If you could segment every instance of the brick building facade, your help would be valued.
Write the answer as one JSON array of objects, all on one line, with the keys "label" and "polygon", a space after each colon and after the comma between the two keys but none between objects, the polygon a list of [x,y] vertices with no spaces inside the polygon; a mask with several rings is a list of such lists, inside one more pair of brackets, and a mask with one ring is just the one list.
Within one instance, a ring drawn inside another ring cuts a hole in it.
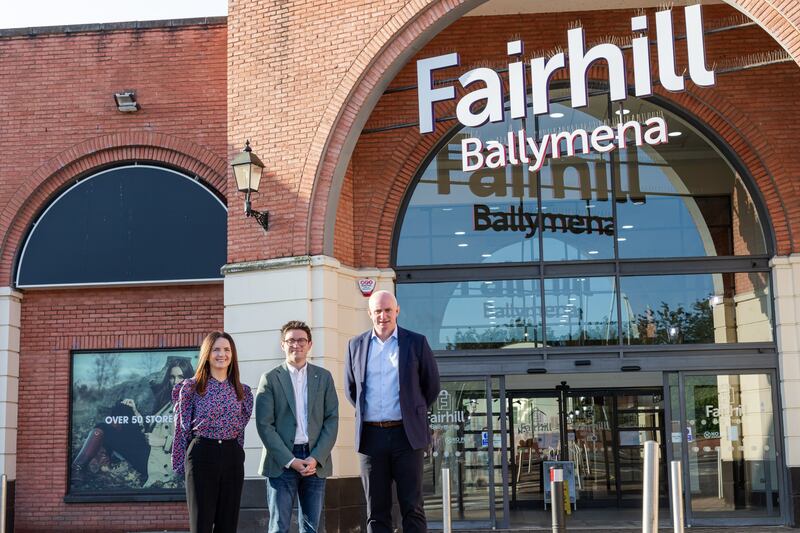
[{"label": "brick building facade", "polygon": [[[279,362],[278,331],[289,318],[305,319],[314,327],[314,359],[331,371],[341,387],[346,339],[367,328],[366,305],[355,281],[369,276],[382,288],[394,289],[402,268],[395,256],[401,220],[421,172],[454,131],[456,120],[442,120],[433,134],[419,134],[416,59],[458,51],[462,65],[437,73],[437,78],[455,78],[478,64],[502,70],[509,61],[504,44],[520,38],[531,52],[565,49],[567,30],[580,21],[589,44],[630,37],[630,18],[643,10],[653,22],[654,3],[617,1],[587,12],[580,2],[565,3],[556,14],[539,2],[523,11],[502,1],[360,2],[306,2],[286,7],[260,0],[230,4],[228,19],[197,20],[0,31],[0,232],[3,236],[0,263],[0,419],[2,469],[12,481],[14,531],[122,531],[187,529],[182,501],[69,501],[70,353],[91,350],[137,350],[196,347],[206,331],[223,327],[236,336],[245,382],[256,386],[259,375]],[[800,133],[800,113],[790,103],[800,78],[800,10],[792,0],[768,3],[754,0],[704,6],[706,58],[717,71],[716,85],[671,93],[656,85],[654,102],[702,129],[746,183],[762,218],[768,253],[754,258],[753,268],[771,277],[772,341],[749,347],[774,358],[762,365],[746,363],[751,352],[730,353],[731,372],[766,368],[775,396],[779,510],[754,522],[793,524],[800,503],[800,427],[796,423],[800,405],[792,389],[800,380],[798,297],[800,208],[794,140]],[[227,257],[220,280],[204,284],[172,283],[135,286],[18,289],[15,276],[22,247],[40,214],[75,181],[116,165],[146,163],[193,175],[228,204]],[[353,434],[353,413],[341,392],[340,433],[334,453],[335,475],[329,486],[325,518],[329,530],[362,528],[363,512]],[[266,165],[265,178],[252,206],[271,213],[268,234],[242,214],[229,163],[247,138]],[[246,438],[246,482],[241,529],[264,527],[263,487],[256,474],[260,444],[252,424]],[[636,364],[655,375],[660,389],[663,375],[716,370],[709,359],[688,366],[658,367],[650,361],[676,352],[637,354]],[[438,352],[444,376],[465,378],[459,367],[472,360],[478,369],[493,365],[506,351],[460,359]],[[499,374],[510,389],[538,354],[518,363],[504,360],[500,370],[477,370],[495,380]],[[653,381],[636,382],[608,365],[604,387],[653,388]],[[117,111],[112,95],[132,88],[142,109],[129,115]],[[507,526],[509,496],[497,492],[503,512],[491,513],[492,526]],[[590,79],[601,84],[609,79],[604,62],[590,68]],[[569,375],[561,362],[542,363],[551,375]],[[436,104],[437,116],[453,115],[454,105]],[[589,357],[585,351],[560,354],[568,362]],[[553,86],[562,87],[568,79],[565,70],[554,76]],[[678,40],[678,67],[686,67],[685,49]],[[675,8],[674,27],[683,27],[682,10]],[[724,270],[748,279],[733,262]]]}]

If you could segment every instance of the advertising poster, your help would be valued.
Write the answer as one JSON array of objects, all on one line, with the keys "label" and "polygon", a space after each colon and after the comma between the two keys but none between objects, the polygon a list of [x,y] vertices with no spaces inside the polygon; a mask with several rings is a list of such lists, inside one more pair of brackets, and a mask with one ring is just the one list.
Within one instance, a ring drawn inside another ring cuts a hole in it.
[{"label": "advertising poster", "polygon": [[174,427],[171,391],[176,384],[193,376],[198,357],[198,349],[177,351],[173,350],[135,352],[74,353],[72,360],[69,496],[97,496],[129,494],[133,495],[183,492],[183,477],[174,474],[170,466]]}]

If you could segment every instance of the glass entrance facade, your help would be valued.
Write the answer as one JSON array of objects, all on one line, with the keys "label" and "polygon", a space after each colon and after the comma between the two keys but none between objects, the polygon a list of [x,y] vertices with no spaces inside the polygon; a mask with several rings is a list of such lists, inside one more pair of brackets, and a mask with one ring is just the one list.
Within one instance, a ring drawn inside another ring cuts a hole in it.
[{"label": "glass entrance facade", "polygon": [[773,373],[667,372],[663,388],[573,389],[563,383],[551,390],[506,389],[504,376],[475,379],[445,379],[441,395],[429,413],[434,439],[425,463],[424,482],[426,512],[434,523],[442,521],[442,468],[450,469],[450,515],[458,527],[512,527],[549,524],[545,494],[548,461],[568,461],[574,473],[574,514],[579,517],[599,509],[618,509],[620,513],[641,512],[643,485],[643,444],[650,439],[660,444],[659,502],[666,516],[669,505],[668,461],[682,462],[687,523],[695,525],[740,524],[780,524],[782,519],[781,444],[777,434]]},{"label": "glass entrance facade", "polygon": [[[599,508],[623,510],[641,505],[643,442],[654,439],[661,448],[661,503],[668,504],[667,458],[683,461],[688,524],[721,524],[740,519],[761,523],[785,523],[787,514],[774,381],[778,369],[773,327],[769,260],[774,246],[757,197],[726,149],[686,115],[660,107],[657,101],[632,98],[613,105],[603,87],[594,87],[588,107],[573,110],[563,91],[552,90],[550,115],[454,130],[432,151],[406,196],[396,233],[393,256],[402,326],[424,333],[437,354],[447,393],[431,413],[435,444],[426,467],[426,506],[433,520],[441,519],[440,468],[450,466],[452,494],[451,515],[463,525],[502,527],[532,519],[545,508],[545,461],[570,461],[575,473],[576,513]],[[519,162],[467,172],[462,167],[462,140],[479,138],[485,146],[523,128],[536,138],[655,117],[663,119],[669,130],[668,143],[637,146],[631,137],[611,151],[581,153],[579,138],[571,156],[566,141],[549,149],[562,152],[535,172]],[[507,378],[537,375],[526,388],[505,387]],[[588,384],[574,378],[591,374]]]}]

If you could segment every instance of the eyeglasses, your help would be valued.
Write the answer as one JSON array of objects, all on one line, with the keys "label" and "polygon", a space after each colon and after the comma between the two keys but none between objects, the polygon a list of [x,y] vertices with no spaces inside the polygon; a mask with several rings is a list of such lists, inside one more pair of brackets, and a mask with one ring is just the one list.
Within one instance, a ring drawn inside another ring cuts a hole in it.
[{"label": "eyeglasses", "polygon": [[285,344],[292,345],[304,346],[308,344],[309,340],[304,338],[302,339],[297,339],[289,338],[291,339],[286,339],[283,341]]}]

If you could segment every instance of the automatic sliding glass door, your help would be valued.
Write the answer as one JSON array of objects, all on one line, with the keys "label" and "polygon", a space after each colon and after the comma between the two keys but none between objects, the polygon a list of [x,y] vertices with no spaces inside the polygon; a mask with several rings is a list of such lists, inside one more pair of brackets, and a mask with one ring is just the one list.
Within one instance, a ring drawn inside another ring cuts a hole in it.
[{"label": "automatic sliding glass door", "polygon": [[672,455],[682,457],[688,523],[694,525],[734,523],[738,524],[774,522],[781,523],[781,495],[783,488],[779,473],[779,440],[776,435],[776,398],[773,372],[732,374],[695,373],[670,376],[669,383],[672,412]]},{"label": "automatic sliding glass door", "polygon": [[[498,518],[496,504],[502,509],[503,497],[502,484],[496,475],[502,467],[502,447],[500,401],[492,399],[492,380],[486,378],[467,380],[443,380],[441,393],[429,412],[433,439],[432,449],[425,460],[423,488],[426,513],[433,529],[441,528],[442,514],[442,490],[441,473],[443,468],[449,468],[451,500],[450,511],[454,528],[490,528],[496,526]],[[500,494],[496,493],[496,487],[500,487]]]},{"label": "automatic sliding glass door", "polygon": [[560,460],[561,436],[559,398],[550,393],[517,392],[508,396],[510,417],[508,430],[509,438],[508,454],[511,491],[510,508],[515,509],[544,509],[544,485],[546,481],[542,468],[543,461]]},{"label": "automatic sliding glass door", "polygon": [[[575,463],[576,483],[581,506],[598,507],[633,507],[641,505],[643,474],[643,443],[651,439],[659,443],[664,458],[663,390],[608,389],[603,391],[599,390],[569,391],[566,398],[566,431],[569,459]],[[662,460],[660,477],[662,504],[666,504],[666,467]]]}]

